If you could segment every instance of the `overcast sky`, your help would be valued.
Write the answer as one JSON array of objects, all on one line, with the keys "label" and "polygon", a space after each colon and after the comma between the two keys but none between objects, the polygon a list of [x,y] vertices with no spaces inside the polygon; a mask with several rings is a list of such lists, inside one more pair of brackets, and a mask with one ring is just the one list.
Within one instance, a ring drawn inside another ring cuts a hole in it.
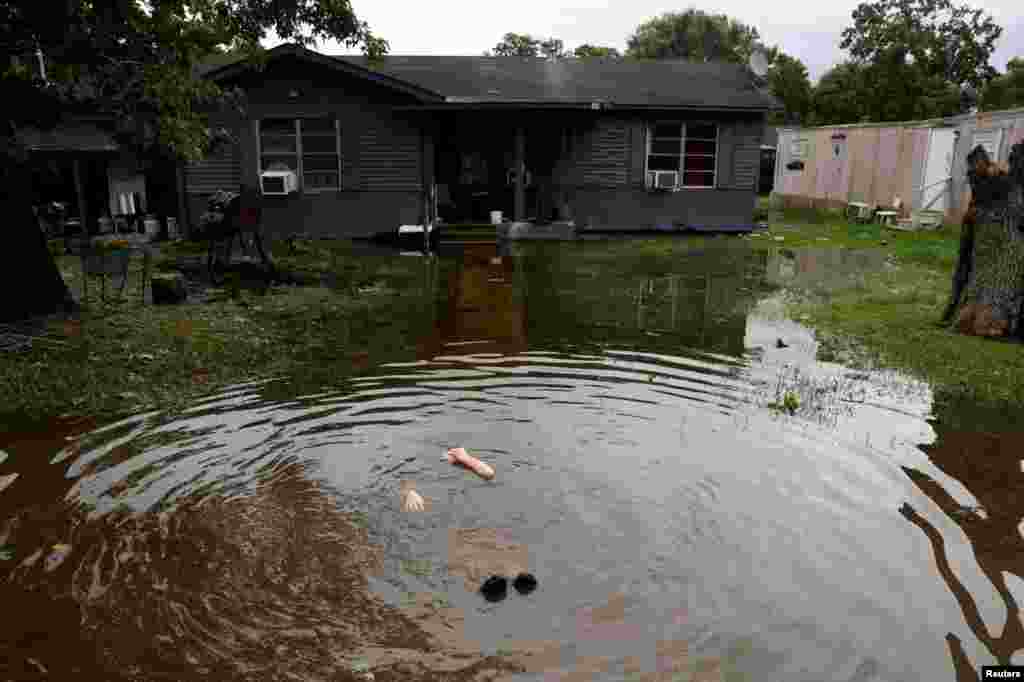
[{"label": "overcast sky", "polygon": [[[539,37],[560,37],[569,49],[588,43],[625,49],[626,38],[640,23],[668,11],[682,11],[691,5],[666,3],[656,0],[618,1],[613,8],[597,0],[519,0],[503,3],[451,0],[412,3],[407,0],[351,0],[358,17],[369,24],[374,33],[389,41],[392,55],[478,55],[494,46],[506,32],[526,33]],[[721,0],[715,5],[698,4],[694,6],[711,13],[723,13],[758,29],[765,43],[779,45],[785,52],[804,61],[813,81],[844,56],[838,45],[841,30],[850,23],[851,13],[858,3],[851,0],[820,0],[814,3],[761,0]],[[1024,56],[1024,13],[1020,8],[1020,0],[976,0],[970,5],[986,10],[1004,30],[991,63],[1002,72],[1011,56]],[[330,54],[359,52],[333,43],[317,45],[319,51]],[[280,42],[271,40],[268,47]]]}]

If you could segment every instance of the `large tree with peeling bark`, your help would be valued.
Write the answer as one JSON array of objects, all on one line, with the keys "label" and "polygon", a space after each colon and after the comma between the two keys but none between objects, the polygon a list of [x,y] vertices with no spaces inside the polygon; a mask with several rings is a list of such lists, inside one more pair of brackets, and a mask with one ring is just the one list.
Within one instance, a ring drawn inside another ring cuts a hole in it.
[{"label": "large tree with peeling bark", "polygon": [[993,163],[980,145],[967,156],[967,175],[972,194],[971,203],[963,223],[959,253],[953,277],[951,297],[943,316],[945,322],[954,322],[957,329],[967,335],[1024,337],[1024,141],[1012,147],[1008,167]]},{"label": "large tree with peeling bark", "polygon": [[180,159],[201,159],[214,139],[203,112],[213,105],[230,103],[233,95],[196,76],[194,65],[213,54],[230,49],[258,57],[261,41],[270,29],[283,39],[309,45],[323,39],[335,39],[351,46],[360,45],[371,57],[385,53],[388,45],[358,20],[348,0],[114,0],[96,3],[84,0],[20,2],[0,1],[0,42],[5,56],[0,58],[0,98],[4,103],[0,133],[3,228],[0,241],[0,321],[9,321],[75,307],[73,299],[55,264],[32,210],[28,154],[18,139],[24,127],[53,128],[67,115],[100,114],[115,123],[119,140],[136,147],[143,155],[168,155]]}]

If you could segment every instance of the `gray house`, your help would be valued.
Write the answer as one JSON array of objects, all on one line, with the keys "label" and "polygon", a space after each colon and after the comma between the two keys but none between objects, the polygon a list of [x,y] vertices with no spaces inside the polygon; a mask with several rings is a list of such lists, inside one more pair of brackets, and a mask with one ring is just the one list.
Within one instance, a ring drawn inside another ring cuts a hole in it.
[{"label": "gray house", "polygon": [[239,143],[219,155],[185,167],[185,185],[191,222],[201,213],[207,196],[217,189],[259,185],[264,191],[264,226],[271,235],[299,231],[322,235],[363,236],[393,231],[401,224],[485,222],[498,210],[506,220],[530,221],[573,220],[579,229],[659,229],[749,230],[756,199],[760,145],[766,114],[777,102],[758,88],[746,68],[734,64],[592,59],[548,60],[536,58],[449,56],[388,56],[371,65],[363,57],[331,56],[286,44],[272,50],[262,69],[241,61],[213,68],[204,75],[223,85],[239,85],[247,95],[247,119],[218,116],[213,121],[236,130]]}]

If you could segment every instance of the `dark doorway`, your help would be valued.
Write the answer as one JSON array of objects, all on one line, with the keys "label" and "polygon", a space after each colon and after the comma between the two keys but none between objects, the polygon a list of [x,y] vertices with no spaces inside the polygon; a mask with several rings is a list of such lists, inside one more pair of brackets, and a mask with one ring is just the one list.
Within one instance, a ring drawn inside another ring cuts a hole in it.
[{"label": "dark doorway", "polygon": [[554,170],[561,148],[561,127],[548,121],[519,120],[506,116],[460,115],[456,114],[442,122],[436,153],[436,180],[438,187],[438,214],[442,221],[448,223],[489,223],[491,211],[501,211],[505,220],[513,219],[515,168],[515,127],[522,124],[525,129],[525,215],[521,218],[532,221],[547,221],[553,216],[554,208],[550,195]]},{"label": "dark doorway", "polygon": [[776,151],[774,148],[768,148],[762,147],[760,154],[760,169],[758,187],[758,194],[765,195],[772,193],[774,182]]}]

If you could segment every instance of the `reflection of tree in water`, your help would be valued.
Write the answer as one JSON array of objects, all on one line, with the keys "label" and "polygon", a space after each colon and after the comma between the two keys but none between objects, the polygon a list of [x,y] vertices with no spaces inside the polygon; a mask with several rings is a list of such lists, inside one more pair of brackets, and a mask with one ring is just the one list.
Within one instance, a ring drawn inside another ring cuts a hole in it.
[{"label": "reflection of tree in water", "polygon": [[[369,593],[366,576],[380,570],[382,551],[369,543],[366,531],[339,512],[332,492],[308,478],[302,464],[279,465],[250,494],[229,499],[218,495],[192,496],[170,512],[129,514],[118,511],[89,519],[83,507],[64,500],[75,481],[66,475],[71,462],[48,464],[26,474],[0,497],[0,543],[15,549],[0,583],[0,601],[6,608],[0,623],[0,679],[70,679],[72,675],[105,680],[196,679],[351,680],[351,658],[368,647],[391,650],[399,660],[437,651],[438,642],[418,623]],[[469,678],[491,663],[470,659],[450,668],[452,679]],[[61,437],[44,448],[53,453]],[[379,669],[378,679],[388,679],[389,671]]]},{"label": "reflection of tree in water", "polygon": [[10,575],[4,604],[27,617],[5,623],[5,641],[18,644],[5,658],[22,667],[18,674],[72,672],[75,666],[98,666],[104,679],[171,676],[189,670],[189,678],[276,679],[298,674],[305,679],[331,679],[346,667],[344,657],[371,638],[376,645],[425,650],[430,645],[420,629],[367,593],[365,575],[379,565],[380,553],[366,542],[365,532],[339,515],[330,499],[295,466],[277,472],[273,480],[250,496],[231,500],[211,497],[168,513],[131,515],[110,514],[88,522],[70,507],[45,511],[49,524],[67,529],[61,540],[72,552],[59,566],[45,558],[51,547],[35,542],[42,509],[25,510],[8,525],[9,542],[20,548],[40,548],[22,558]]},{"label": "reflection of tree in water", "polygon": [[[999,635],[994,635],[984,621],[976,602],[950,566],[942,533],[907,503],[902,506],[900,512],[924,532],[932,546],[938,571],[959,604],[967,624],[978,639],[1001,664],[1009,664],[1014,653],[1024,649],[1024,628],[1020,616],[1020,607],[1006,583],[1005,573],[1024,578],[1024,540],[1018,528],[1024,518],[1024,474],[1021,469],[1021,454],[1024,450],[1024,433],[991,433],[978,430],[951,430],[935,424],[938,437],[934,444],[921,447],[939,469],[962,483],[978,502],[975,508],[963,507],[936,481],[924,473],[907,467],[903,469],[918,488],[961,528],[971,544],[977,564],[1004,602],[1008,614]],[[978,679],[975,667],[967,657],[960,640],[953,632],[946,637],[959,682]]]},{"label": "reflection of tree in water", "polygon": [[870,249],[804,248],[797,251],[786,249],[772,250],[767,259],[765,271],[765,281],[771,285],[782,286],[792,289],[802,289],[823,293],[838,288],[854,286],[863,282],[865,278],[883,269],[887,257],[883,250]]}]

